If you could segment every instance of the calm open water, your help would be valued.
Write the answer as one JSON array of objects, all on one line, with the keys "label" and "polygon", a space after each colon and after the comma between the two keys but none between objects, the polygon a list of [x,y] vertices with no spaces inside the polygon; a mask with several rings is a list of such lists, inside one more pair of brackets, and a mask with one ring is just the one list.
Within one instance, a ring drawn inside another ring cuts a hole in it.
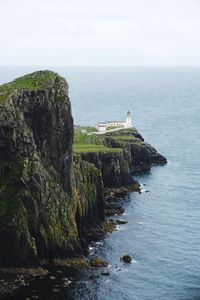
[{"label": "calm open water", "polygon": [[[65,77],[70,85],[70,94],[75,124],[86,125],[93,125],[97,122],[112,119],[123,119],[127,110],[131,110],[133,117],[133,122],[145,139],[158,149],[160,153],[166,156],[169,162],[166,166],[152,168],[151,172],[136,177],[149,192],[140,194],[132,193],[123,200],[126,213],[120,218],[128,221],[127,225],[120,225],[118,231],[108,235],[102,240],[97,243],[91,252],[108,261],[111,275],[107,277],[100,277],[96,283],[88,279],[90,274],[83,273],[71,292],[73,299],[93,299],[106,300],[115,299],[119,300],[176,299],[200,299],[200,144],[200,69],[189,68],[51,68]],[[13,79],[17,76],[38,69],[34,68],[0,67],[0,84]],[[124,264],[120,261],[120,257],[128,252],[134,259],[132,264]],[[120,267],[121,271],[117,271]]]}]

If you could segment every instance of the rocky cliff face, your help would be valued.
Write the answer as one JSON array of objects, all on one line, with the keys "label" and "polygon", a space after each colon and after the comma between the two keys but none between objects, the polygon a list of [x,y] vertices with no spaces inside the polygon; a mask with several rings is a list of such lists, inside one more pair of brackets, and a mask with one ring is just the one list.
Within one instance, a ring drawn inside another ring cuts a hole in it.
[{"label": "rocky cliff face", "polygon": [[[25,265],[51,260],[55,257],[64,257],[75,251],[81,252],[76,219],[77,217],[80,231],[85,230],[86,224],[81,226],[81,222],[86,223],[88,214],[93,214],[97,216],[97,220],[90,219],[88,226],[102,218],[102,209],[100,204],[102,200],[102,182],[98,171],[89,165],[84,167],[88,172],[93,171],[92,175],[88,173],[85,180],[88,190],[83,192],[83,187],[74,178],[72,157],[73,123],[70,102],[67,94],[68,88],[66,81],[54,73],[46,71],[30,74],[0,88],[0,246],[0,265],[12,266],[17,265]],[[84,179],[84,175],[76,171],[77,178]],[[99,203],[91,203],[99,198]],[[84,221],[81,220],[80,215],[84,215]],[[93,196],[91,202],[89,196]],[[94,176],[91,180],[89,176]],[[78,187],[76,191],[76,182]]]},{"label": "rocky cliff face", "polygon": [[141,171],[145,171],[150,169],[152,164],[163,164],[167,163],[166,158],[159,153],[158,153],[156,149],[149,144],[144,141],[144,139],[135,128],[129,128],[131,129],[126,129],[106,134],[105,138],[104,143],[107,146],[115,148],[121,147],[126,153],[129,158],[130,168],[131,173]]},{"label": "rocky cliff face", "polygon": [[152,164],[163,164],[167,162],[165,158],[161,155],[150,145],[145,142],[142,136],[138,133],[136,129],[133,128],[129,129],[121,130],[110,133],[105,134],[103,138],[103,144],[113,150],[116,148],[116,153],[115,151],[109,152],[110,151],[90,152],[81,152],[80,154],[83,160],[87,161],[95,165],[101,172],[104,185],[106,188],[115,187],[120,187],[131,184],[133,183],[132,174],[136,173],[134,172],[146,171],[150,170]]},{"label": "rocky cliff face", "polygon": [[120,187],[126,185],[131,182],[131,173],[130,162],[131,162],[130,158],[125,151],[118,151],[114,152],[88,152],[84,152],[80,154],[82,159],[89,162],[93,164],[101,171],[103,182],[105,187]]},{"label": "rocky cliff face", "polygon": [[76,218],[76,222],[78,229],[79,237],[82,238],[87,232],[91,227],[94,227],[104,220],[104,200],[102,175],[99,169],[98,169],[92,164],[86,161],[82,160],[79,155],[74,155],[74,168],[76,191],[76,199],[77,203]]}]

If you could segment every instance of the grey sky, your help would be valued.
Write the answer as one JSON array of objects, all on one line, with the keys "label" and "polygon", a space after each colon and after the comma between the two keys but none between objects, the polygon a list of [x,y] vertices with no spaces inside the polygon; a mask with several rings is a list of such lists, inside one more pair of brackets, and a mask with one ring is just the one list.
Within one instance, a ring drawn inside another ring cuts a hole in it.
[{"label": "grey sky", "polygon": [[0,64],[31,65],[200,65],[200,0],[0,0],[0,10],[1,14],[0,23],[1,40],[0,53]]}]

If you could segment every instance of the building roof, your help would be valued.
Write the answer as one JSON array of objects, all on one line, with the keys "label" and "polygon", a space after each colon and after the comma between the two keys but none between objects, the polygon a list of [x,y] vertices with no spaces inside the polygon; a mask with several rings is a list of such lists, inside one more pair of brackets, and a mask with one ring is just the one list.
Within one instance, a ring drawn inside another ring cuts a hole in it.
[{"label": "building roof", "polygon": [[106,123],[126,123],[123,121],[106,121]]},{"label": "building roof", "polygon": [[102,122],[97,124],[97,126],[105,126],[109,123],[116,123],[123,124],[127,122],[121,121],[105,121],[107,122]]},{"label": "building roof", "polygon": [[106,126],[108,124],[105,122],[103,123],[98,123],[97,126],[100,127]]},{"label": "building roof", "polygon": [[[95,126],[100,127],[101,127],[105,126],[109,123],[113,124],[112,123],[124,124],[127,122],[125,121],[107,121],[105,122],[100,122]],[[127,114],[130,115],[131,115],[130,111],[128,111]]]}]

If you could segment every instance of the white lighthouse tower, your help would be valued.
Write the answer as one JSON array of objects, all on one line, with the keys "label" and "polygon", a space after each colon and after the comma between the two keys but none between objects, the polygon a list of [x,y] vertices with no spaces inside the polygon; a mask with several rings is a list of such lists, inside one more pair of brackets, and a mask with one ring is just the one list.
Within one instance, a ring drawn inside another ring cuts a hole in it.
[{"label": "white lighthouse tower", "polygon": [[127,112],[126,121],[126,128],[131,128],[132,126],[131,113],[130,111]]}]

